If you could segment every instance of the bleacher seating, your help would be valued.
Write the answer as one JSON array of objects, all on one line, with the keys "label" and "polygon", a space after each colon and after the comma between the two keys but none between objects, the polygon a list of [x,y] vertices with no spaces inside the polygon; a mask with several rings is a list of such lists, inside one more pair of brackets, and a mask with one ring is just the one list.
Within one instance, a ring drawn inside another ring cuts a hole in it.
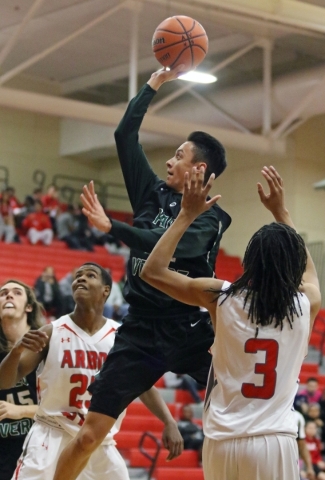
[{"label": "bleacher seating", "polygon": [[21,280],[30,285],[34,285],[35,280],[42,272],[45,266],[53,266],[58,280],[59,280],[74,268],[78,267],[83,263],[91,261],[95,262],[106,268],[110,268],[112,273],[113,280],[118,281],[124,276],[125,267],[124,266],[125,262],[122,256],[110,254],[104,247],[98,246],[94,246],[94,252],[75,250],[68,249],[65,243],[60,241],[54,241],[50,246],[23,244],[6,244],[1,241],[0,272],[0,282],[6,281],[9,277]]},{"label": "bleacher seating", "polygon": [[223,249],[220,249],[218,255],[217,259],[215,272],[217,277],[223,280],[227,280],[233,282],[242,274],[243,270],[240,257],[227,255],[226,254]]},{"label": "bleacher seating", "polygon": [[[151,468],[151,462],[139,449],[140,440],[144,432],[149,432],[161,441],[163,428],[163,423],[156,418],[141,401],[136,400],[128,406],[126,416],[122,424],[121,431],[114,437],[117,442],[117,447],[131,468]],[[186,479],[203,480],[203,472],[198,460],[198,452],[190,450],[184,451],[181,456],[169,462],[165,462],[169,452],[162,447],[158,456],[156,466],[152,478],[156,480],[177,480]],[[177,392],[189,393],[185,391],[172,389],[174,393],[172,403],[167,403],[169,409],[174,418],[178,419],[182,403],[177,402]],[[150,437],[146,437],[143,443],[143,447],[149,455],[154,456],[156,450],[156,446],[154,442]],[[164,382],[162,378],[154,385],[159,388],[163,397],[167,389],[164,389]],[[192,402],[191,396],[185,397],[185,403]],[[199,424],[203,423],[200,417],[193,420]]]}]

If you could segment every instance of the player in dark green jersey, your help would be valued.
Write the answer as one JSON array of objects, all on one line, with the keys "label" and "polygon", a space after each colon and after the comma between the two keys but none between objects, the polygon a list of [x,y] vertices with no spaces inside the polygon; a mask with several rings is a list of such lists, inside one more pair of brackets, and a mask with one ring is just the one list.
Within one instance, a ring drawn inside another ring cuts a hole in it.
[{"label": "player in dark green jersey", "polygon": [[[181,67],[171,71],[161,70],[153,74],[148,82],[131,102],[115,133],[116,144],[126,186],[134,214],[134,227],[107,218],[96,197],[92,183],[84,189],[84,212],[92,223],[102,231],[109,232],[127,244],[131,249],[127,270],[127,280],[124,290],[124,297],[130,305],[129,313],[118,330],[114,346],[98,377],[90,388],[93,396],[86,422],[78,435],[62,453],[54,479],[66,480],[75,479],[86,463],[93,450],[99,445],[121,411],[134,399],[147,390],[167,371],[189,374],[202,385],[206,384],[211,358],[208,351],[213,342],[214,336],[209,318],[196,307],[189,306],[174,300],[142,281],[139,275],[149,253],[163,233],[172,223],[180,211],[183,187],[184,173],[194,166],[205,167],[207,180],[213,172],[217,178],[226,168],[225,150],[218,140],[203,132],[194,132],[176,151],[175,155],[167,161],[167,180],[160,180],[152,170],[138,140],[138,133],[144,116],[151,101],[162,84],[177,77],[181,71]],[[193,278],[213,276],[216,257],[221,237],[230,224],[231,218],[216,204],[194,221],[178,246],[170,267]]]}]

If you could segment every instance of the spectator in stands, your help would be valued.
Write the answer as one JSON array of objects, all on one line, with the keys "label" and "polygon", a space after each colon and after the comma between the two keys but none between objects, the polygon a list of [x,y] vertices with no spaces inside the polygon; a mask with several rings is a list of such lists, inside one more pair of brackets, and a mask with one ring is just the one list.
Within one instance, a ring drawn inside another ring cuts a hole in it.
[{"label": "spectator in stands", "polygon": [[92,233],[90,226],[89,226],[87,217],[83,214],[81,210],[81,206],[76,207],[75,216],[76,226],[75,235],[77,236],[81,246],[82,250],[93,251],[94,249],[95,239]]},{"label": "spectator in stands", "polygon": [[321,444],[320,440],[317,436],[317,426],[314,421],[307,422],[305,427],[306,437],[306,441],[307,447],[310,453],[313,465],[317,480],[325,480],[325,463],[322,457],[321,452]]},{"label": "spectator in stands", "polygon": [[27,230],[27,236],[31,244],[35,244],[42,241],[45,245],[51,245],[53,238],[53,232],[51,222],[49,216],[43,212],[42,204],[39,200],[35,200],[35,212],[31,213],[23,220],[22,225],[25,230]]},{"label": "spectator in stands", "polygon": [[65,242],[69,248],[73,249],[77,249],[81,250],[82,248],[81,244],[76,233],[77,224],[74,217],[75,209],[73,205],[69,204],[67,207],[66,211],[58,213],[56,221],[57,237],[61,240]]},{"label": "spectator in stands", "polygon": [[56,186],[52,184],[53,185],[49,185],[47,189],[47,193],[41,197],[41,199],[43,207],[43,211],[49,215],[51,221],[52,227],[53,230],[56,231],[56,219],[59,209],[58,190]]},{"label": "spectator in stands", "polygon": [[40,277],[38,277],[35,283],[34,287],[37,300],[43,304],[44,308],[49,316],[57,318],[62,315],[62,299],[60,290],[58,282],[55,275],[54,269],[51,265],[44,268],[44,269]]},{"label": "spectator in stands", "polygon": [[32,197],[33,197],[34,201],[37,200],[38,200],[42,201],[43,193],[43,189],[40,187],[38,187],[34,189]]},{"label": "spectator in stands", "polygon": [[178,428],[181,434],[184,441],[184,450],[196,450],[198,453],[198,457],[200,463],[202,460],[202,449],[204,438],[203,429],[193,421],[194,414],[192,406],[190,404],[186,404],[181,407],[180,419],[178,423]]},{"label": "spectator in stands", "polygon": [[305,420],[302,414],[295,410],[295,417],[297,425],[297,442],[298,446],[299,456],[304,462],[304,470],[300,469],[300,475],[302,479],[315,480],[315,474],[311,458],[311,456],[307,447],[306,441],[305,426]]},{"label": "spectator in stands", "polygon": [[62,299],[62,315],[71,313],[75,307],[75,303],[73,297],[72,284],[75,278],[75,274],[78,269],[75,268],[59,281],[59,286]]},{"label": "spectator in stands", "polygon": [[10,204],[9,194],[5,189],[0,196],[0,240],[3,236],[6,243],[12,243],[17,240],[17,236],[15,227],[15,223],[12,206]]},{"label": "spectator in stands", "polygon": [[322,392],[319,386],[317,378],[313,377],[308,377],[306,384],[306,388],[300,391],[296,396],[294,404],[296,410],[300,411],[303,415],[307,415],[308,405],[312,403],[319,403],[322,396]]},{"label": "spectator in stands", "polygon": [[185,390],[189,391],[195,403],[199,404],[203,402],[199,394],[199,386],[197,382],[189,375],[185,374],[176,374],[172,372],[167,372],[163,375],[166,388],[173,388]]},{"label": "spectator in stands", "polygon": [[[105,303],[104,308],[103,314],[106,318],[110,318],[120,322],[126,314],[128,310],[129,304],[125,303],[119,284],[116,282],[112,281],[111,292]],[[111,275],[110,269],[106,269],[110,275]]]},{"label": "spectator in stands", "polygon": [[308,421],[313,421],[316,423],[317,427],[317,431],[318,435],[322,442],[324,442],[325,440],[325,431],[324,422],[322,418],[321,417],[321,408],[319,403],[309,403],[308,406],[307,412],[305,416],[305,420]]},{"label": "spectator in stands", "polygon": [[7,198],[8,204],[10,207],[14,216],[18,215],[20,214],[21,204],[15,195],[15,191],[14,187],[10,187],[10,186],[6,188],[4,192],[5,193]]}]

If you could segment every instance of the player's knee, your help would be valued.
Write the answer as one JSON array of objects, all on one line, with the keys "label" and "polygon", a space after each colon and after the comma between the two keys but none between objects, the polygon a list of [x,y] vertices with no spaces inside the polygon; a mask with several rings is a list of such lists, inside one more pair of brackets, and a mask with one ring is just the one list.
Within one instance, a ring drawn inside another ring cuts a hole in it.
[{"label": "player's knee", "polygon": [[79,449],[86,454],[92,453],[100,444],[100,441],[93,430],[89,429],[85,429],[85,430],[80,432],[80,433],[81,434],[76,437],[76,448]]}]

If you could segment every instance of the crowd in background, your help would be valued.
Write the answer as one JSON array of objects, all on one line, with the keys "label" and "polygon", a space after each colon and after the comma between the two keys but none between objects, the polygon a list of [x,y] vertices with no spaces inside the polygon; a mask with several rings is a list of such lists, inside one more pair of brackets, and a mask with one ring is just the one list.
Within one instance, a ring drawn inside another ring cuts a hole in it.
[{"label": "crowd in background", "polygon": [[54,238],[64,241],[70,249],[93,251],[95,245],[103,245],[112,253],[119,253],[126,257],[128,249],[110,235],[101,232],[89,224],[87,218],[83,215],[81,206],[63,203],[59,201],[59,192],[55,185],[50,185],[45,192],[40,188],[35,188],[33,194],[26,196],[24,202],[19,201],[13,187],[7,187],[0,193],[0,239],[7,243],[20,242],[22,236],[26,236],[31,244],[39,244],[50,245]]},{"label": "crowd in background", "polygon": [[[67,247],[71,249],[87,251],[94,251],[94,246],[99,245],[104,246],[111,254],[121,254],[126,260],[128,256],[128,248],[112,236],[101,232],[88,223],[88,219],[82,212],[82,206],[63,203],[59,201],[59,192],[55,185],[49,185],[45,193],[41,188],[35,188],[32,195],[27,195],[23,203],[19,201],[13,187],[4,188],[0,195],[0,242],[11,243],[21,243],[23,237],[27,238],[28,242],[33,245],[39,244],[50,245],[54,238],[66,243]],[[53,266],[46,266],[35,282],[34,287],[37,299],[43,304],[48,319],[54,319],[74,310],[74,303],[72,295],[72,283],[74,276],[74,271],[68,272],[66,276],[59,281],[56,277]],[[122,295],[122,288],[125,282],[123,277],[119,283],[113,282],[111,293],[105,306],[104,313],[106,317],[121,321],[129,307],[125,302]]]},{"label": "crowd in background", "polygon": [[325,454],[325,390],[320,388],[317,378],[313,377],[308,377],[305,388],[299,391],[296,396],[294,404],[295,409],[303,415],[305,422],[305,439],[307,448],[311,456],[311,460],[314,468],[317,480],[325,480],[325,464],[323,457]]}]

